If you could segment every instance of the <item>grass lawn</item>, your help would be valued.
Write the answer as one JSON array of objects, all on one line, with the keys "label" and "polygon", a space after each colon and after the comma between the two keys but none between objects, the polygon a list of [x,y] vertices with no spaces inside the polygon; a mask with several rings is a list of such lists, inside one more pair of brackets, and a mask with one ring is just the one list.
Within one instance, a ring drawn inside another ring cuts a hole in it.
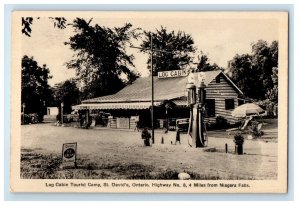
[{"label": "grass lawn", "polygon": [[[158,130],[155,134],[156,143],[150,147],[144,147],[140,132],[100,129],[82,129],[70,127],[56,127],[49,123],[44,124],[26,125],[22,125],[21,170],[21,178],[26,178],[91,179],[177,179],[177,174],[184,171],[190,174],[192,179],[222,179],[226,180],[245,179],[277,179],[277,131],[276,126],[264,127],[265,134],[262,139],[256,140],[245,140],[244,147],[245,155],[237,155],[233,154],[234,149],[233,136],[223,131],[208,132],[209,141],[208,148],[215,148],[214,152],[209,152],[210,149],[196,148],[189,148],[186,135],[181,135],[181,144],[173,145],[175,140],[175,132],[170,132],[166,134]],[[77,142],[77,168],[71,169],[60,169],[62,143]],[[225,153],[225,144],[228,143],[229,153]],[[160,144],[163,137],[164,139],[164,144]]]}]

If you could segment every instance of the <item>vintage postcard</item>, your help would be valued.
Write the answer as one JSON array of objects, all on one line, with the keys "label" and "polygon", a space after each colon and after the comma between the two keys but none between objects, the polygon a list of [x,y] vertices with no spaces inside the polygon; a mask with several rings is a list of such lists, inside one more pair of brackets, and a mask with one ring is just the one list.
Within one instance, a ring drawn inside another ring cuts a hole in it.
[{"label": "vintage postcard", "polygon": [[288,91],[288,12],[127,12],[111,11],[107,12],[57,11],[14,11],[12,15],[11,102],[11,147],[10,192],[78,192],[131,193],[287,193]]}]

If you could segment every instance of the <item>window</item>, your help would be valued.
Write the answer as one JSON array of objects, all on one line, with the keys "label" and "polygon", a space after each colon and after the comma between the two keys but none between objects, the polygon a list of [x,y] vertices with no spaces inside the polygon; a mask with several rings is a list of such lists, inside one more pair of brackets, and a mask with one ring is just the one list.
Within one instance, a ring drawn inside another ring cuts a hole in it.
[{"label": "window", "polygon": [[238,106],[243,105],[245,102],[246,101],[242,99],[238,99]]},{"label": "window", "polygon": [[216,78],[216,83],[220,83],[220,76],[219,74]]},{"label": "window", "polygon": [[234,109],[234,99],[225,99],[225,109],[228,110]]},{"label": "window", "polygon": [[206,106],[205,104],[206,112],[206,116],[209,117],[215,117],[215,99],[206,99]]}]

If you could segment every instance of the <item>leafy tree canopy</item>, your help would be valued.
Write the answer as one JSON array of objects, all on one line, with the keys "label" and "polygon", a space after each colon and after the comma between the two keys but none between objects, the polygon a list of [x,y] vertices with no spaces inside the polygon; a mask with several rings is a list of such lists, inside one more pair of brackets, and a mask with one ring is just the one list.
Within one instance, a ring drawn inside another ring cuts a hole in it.
[{"label": "leafy tree canopy", "polygon": [[[161,27],[159,31],[157,28],[155,33],[144,31],[145,37],[141,45],[142,49],[141,51],[148,54],[151,47],[151,34],[152,36],[152,46],[154,51],[153,54],[153,75],[158,75],[156,74],[160,71],[174,70],[185,69],[189,65],[192,60],[192,55],[195,51],[194,42],[192,36],[181,31],[176,32],[174,31],[168,32],[165,27]],[[151,61],[151,57],[150,54],[147,62],[150,66]]]},{"label": "leafy tree canopy", "polygon": [[76,34],[70,38],[69,42],[64,43],[67,45],[76,53],[73,57],[73,59],[66,64],[68,68],[76,70],[77,76],[84,82],[83,93],[85,98],[89,98],[112,94],[118,91],[126,85],[126,83],[131,82],[137,78],[138,74],[131,70],[129,67],[134,67],[133,63],[134,55],[128,55],[126,51],[126,47],[131,44],[130,42],[132,38],[137,39],[139,36],[138,29],[132,29],[132,25],[128,23],[122,27],[108,28],[97,24],[93,26],[90,25],[92,19],[88,22],[85,20],[80,18],[76,18],[72,25],[74,27]]},{"label": "leafy tree canopy", "polygon": [[236,55],[229,63],[229,69],[231,76],[233,80],[237,85],[244,93],[248,97],[259,100],[263,100],[268,98],[267,93],[275,87],[276,81],[272,80],[272,75],[274,79],[274,68],[278,68],[278,42],[274,41],[269,45],[266,41],[260,40],[257,42],[252,44],[252,53],[250,54]]},{"label": "leafy tree canopy", "polygon": [[[31,27],[33,23],[35,18],[31,17],[22,17],[22,34],[27,35],[25,36],[31,37],[32,31]],[[71,25],[69,24],[67,24],[67,20],[63,17],[49,17],[49,19],[53,21],[54,28],[55,27],[62,29],[66,28],[67,25]],[[40,17],[36,17],[36,19],[40,19]]]},{"label": "leafy tree canopy", "polygon": [[72,79],[71,80],[67,80],[61,83],[56,84],[53,89],[54,98],[56,102],[57,107],[59,107],[61,104],[62,101],[64,104],[64,113],[71,113],[72,109],[72,105],[79,104],[80,102],[80,92],[78,86],[77,88],[76,81]]},{"label": "leafy tree canopy", "polygon": [[209,61],[209,60],[208,56],[201,51],[201,56],[198,56],[198,59],[199,63],[197,65],[196,72],[205,71],[224,70],[223,68],[219,67],[216,63],[212,64]]},{"label": "leafy tree canopy", "polygon": [[21,64],[22,68],[22,80],[21,95],[21,99],[22,103],[25,103],[25,113],[44,113],[44,108],[49,105],[52,101],[52,93],[48,81],[51,77],[49,70],[45,64],[43,66],[39,66],[37,62],[31,57],[25,56],[23,56]]}]

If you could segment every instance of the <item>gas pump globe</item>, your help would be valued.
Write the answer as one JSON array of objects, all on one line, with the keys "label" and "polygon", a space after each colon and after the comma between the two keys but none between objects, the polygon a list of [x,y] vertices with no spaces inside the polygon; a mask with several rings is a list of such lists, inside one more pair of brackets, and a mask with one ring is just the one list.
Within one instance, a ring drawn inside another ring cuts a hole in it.
[{"label": "gas pump globe", "polygon": [[188,96],[187,97],[187,102],[188,106],[192,106],[196,104],[196,86],[194,84],[190,83],[188,83],[186,87]]},{"label": "gas pump globe", "polygon": [[187,95],[187,100],[188,106],[192,106],[196,104],[196,89],[195,82],[194,73],[190,73],[188,77],[188,82],[186,86],[188,97]]},{"label": "gas pump globe", "polygon": [[192,139],[192,143],[189,142],[190,146],[198,148],[198,147],[202,147],[206,146],[207,139],[206,138],[206,131],[204,121],[204,107],[206,95],[205,87],[206,89],[206,87],[204,83],[205,76],[206,75],[202,72],[198,73],[190,73],[188,77],[188,82],[186,87],[188,95],[187,98],[187,102],[190,107],[190,116],[188,134]]}]

